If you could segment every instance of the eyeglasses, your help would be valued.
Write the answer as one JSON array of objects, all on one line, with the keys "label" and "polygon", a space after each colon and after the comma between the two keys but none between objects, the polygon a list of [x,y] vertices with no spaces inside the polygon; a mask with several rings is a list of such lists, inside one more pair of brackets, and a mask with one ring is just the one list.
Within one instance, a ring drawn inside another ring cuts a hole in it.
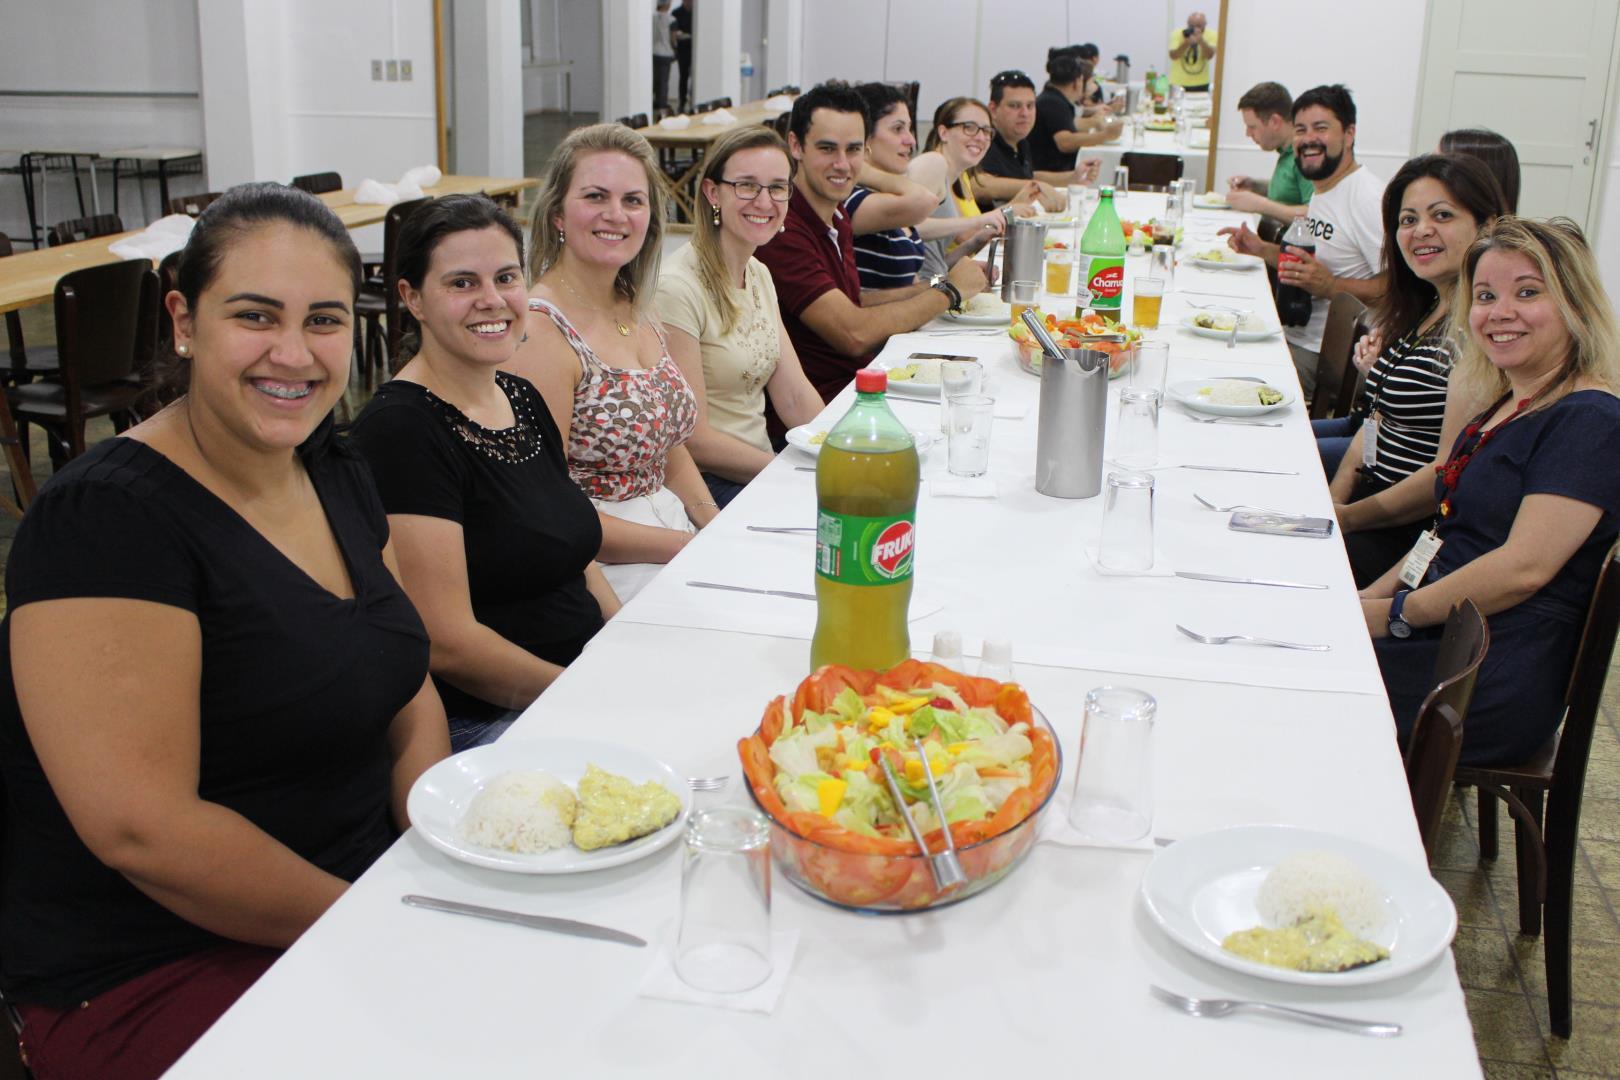
[{"label": "eyeglasses", "polygon": [[771,199],[779,203],[790,202],[793,186],[789,183],[775,183],[768,185],[762,185],[757,182],[749,180],[735,181],[720,179],[715,182],[732,186],[735,194],[744,201],[752,201],[763,191],[768,191]]},{"label": "eyeglasses", "polygon": [[970,121],[955,121],[942,126],[949,128],[960,128],[969,139],[975,138],[982,134],[989,134],[993,129],[989,126]]}]

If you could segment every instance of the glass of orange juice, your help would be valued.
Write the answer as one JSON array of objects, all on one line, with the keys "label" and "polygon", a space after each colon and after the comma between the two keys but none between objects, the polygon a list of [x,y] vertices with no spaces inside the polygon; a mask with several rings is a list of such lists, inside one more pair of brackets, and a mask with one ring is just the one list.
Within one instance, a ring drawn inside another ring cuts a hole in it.
[{"label": "glass of orange juice", "polygon": [[1045,270],[1045,291],[1050,294],[1066,295],[1070,292],[1072,271],[1074,260],[1073,254],[1066,251],[1050,251],[1046,253]]},{"label": "glass of orange juice", "polygon": [[1159,325],[1165,283],[1162,278],[1150,277],[1139,277],[1133,280],[1133,325],[1141,329],[1148,330],[1157,329]]},{"label": "glass of orange juice", "polygon": [[1038,291],[1040,283],[1032,281],[1013,281],[1011,291],[1011,321],[1014,326],[1020,325],[1022,321],[1021,317],[1024,310],[1031,307],[1036,306]]}]

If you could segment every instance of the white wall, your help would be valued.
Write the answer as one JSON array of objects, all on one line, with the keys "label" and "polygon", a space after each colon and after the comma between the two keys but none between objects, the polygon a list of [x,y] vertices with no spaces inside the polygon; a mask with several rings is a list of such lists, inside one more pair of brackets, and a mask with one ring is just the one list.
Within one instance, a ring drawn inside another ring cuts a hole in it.
[{"label": "white wall", "polygon": [[505,0],[459,0],[453,7],[454,28],[452,73],[455,85],[453,169],[460,174],[483,176],[515,176],[523,174],[522,58],[520,9]]},{"label": "white wall", "polygon": [[[521,0],[531,4],[534,57],[536,61],[572,59],[572,106],[574,111],[601,114],[603,110],[602,34],[603,0]],[[523,71],[523,107],[525,112],[560,111],[565,107],[563,79],[558,75],[544,72],[530,66]]]},{"label": "white wall", "polygon": [[1599,262],[1606,288],[1613,302],[1620,306],[1620,94],[1611,89],[1610,106],[1612,115],[1605,151],[1600,145],[1600,151],[1608,160],[1608,167],[1601,172],[1596,182],[1601,188],[1595,203],[1598,208],[1591,226],[1591,237]]}]

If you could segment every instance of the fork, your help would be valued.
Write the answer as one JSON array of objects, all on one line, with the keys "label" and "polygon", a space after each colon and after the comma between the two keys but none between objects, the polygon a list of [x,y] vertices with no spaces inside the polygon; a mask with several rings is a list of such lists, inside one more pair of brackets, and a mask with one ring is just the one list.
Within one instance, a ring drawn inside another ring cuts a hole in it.
[{"label": "fork", "polygon": [[1179,632],[1200,643],[1211,645],[1223,645],[1234,642],[1263,646],[1315,652],[1326,652],[1332,650],[1330,645],[1296,643],[1240,634],[1212,636],[1200,634],[1180,624],[1175,624]]},{"label": "fork", "polygon": [[1213,511],[1223,513],[1246,510],[1269,514],[1275,514],[1282,517],[1290,517],[1294,515],[1279,511],[1242,504],[1236,504],[1229,506],[1217,506],[1194,492],[1193,496],[1200,504]]},{"label": "fork", "polygon": [[1400,1024],[1380,1022],[1369,1022],[1314,1012],[1263,1002],[1226,999],[1200,999],[1178,994],[1155,985],[1150,985],[1150,991],[1154,997],[1192,1016],[1218,1018],[1243,1010],[1257,1011],[1304,1023],[1372,1037],[1394,1037],[1403,1033]]},{"label": "fork", "polygon": [[688,778],[688,784],[690,789],[695,792],[710,792],[722,790],[727,784],[729,780],[729,774],[720,776]]},{"label": "fork", "polygon": [[1188,414],[1188,419],[1201,424],[1218,424],[1223,423],[1244,426],[1275,428],[1284,426],[1277,422],[1267,422],[1222,416],[1202,417]]}]

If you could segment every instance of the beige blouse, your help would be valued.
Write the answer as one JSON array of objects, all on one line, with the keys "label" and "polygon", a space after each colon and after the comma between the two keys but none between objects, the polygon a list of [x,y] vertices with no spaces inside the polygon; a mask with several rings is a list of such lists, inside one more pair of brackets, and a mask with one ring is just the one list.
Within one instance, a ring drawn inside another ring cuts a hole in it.
[{"label": "beige blouse", "polygon": [[690,334],[699,341],[709,423],[714,428],[767,453],[771,452],[764,419],[765,387],[777,367],[780,351],[778,302],[769,270],[752,256],[746,266],[744,287],[734,293],[740,308],[738,320],[729,335],[720,336],[721,314],[698,278],[694,248],[689,243],[664,262],[654,305],[663,324]]}]

